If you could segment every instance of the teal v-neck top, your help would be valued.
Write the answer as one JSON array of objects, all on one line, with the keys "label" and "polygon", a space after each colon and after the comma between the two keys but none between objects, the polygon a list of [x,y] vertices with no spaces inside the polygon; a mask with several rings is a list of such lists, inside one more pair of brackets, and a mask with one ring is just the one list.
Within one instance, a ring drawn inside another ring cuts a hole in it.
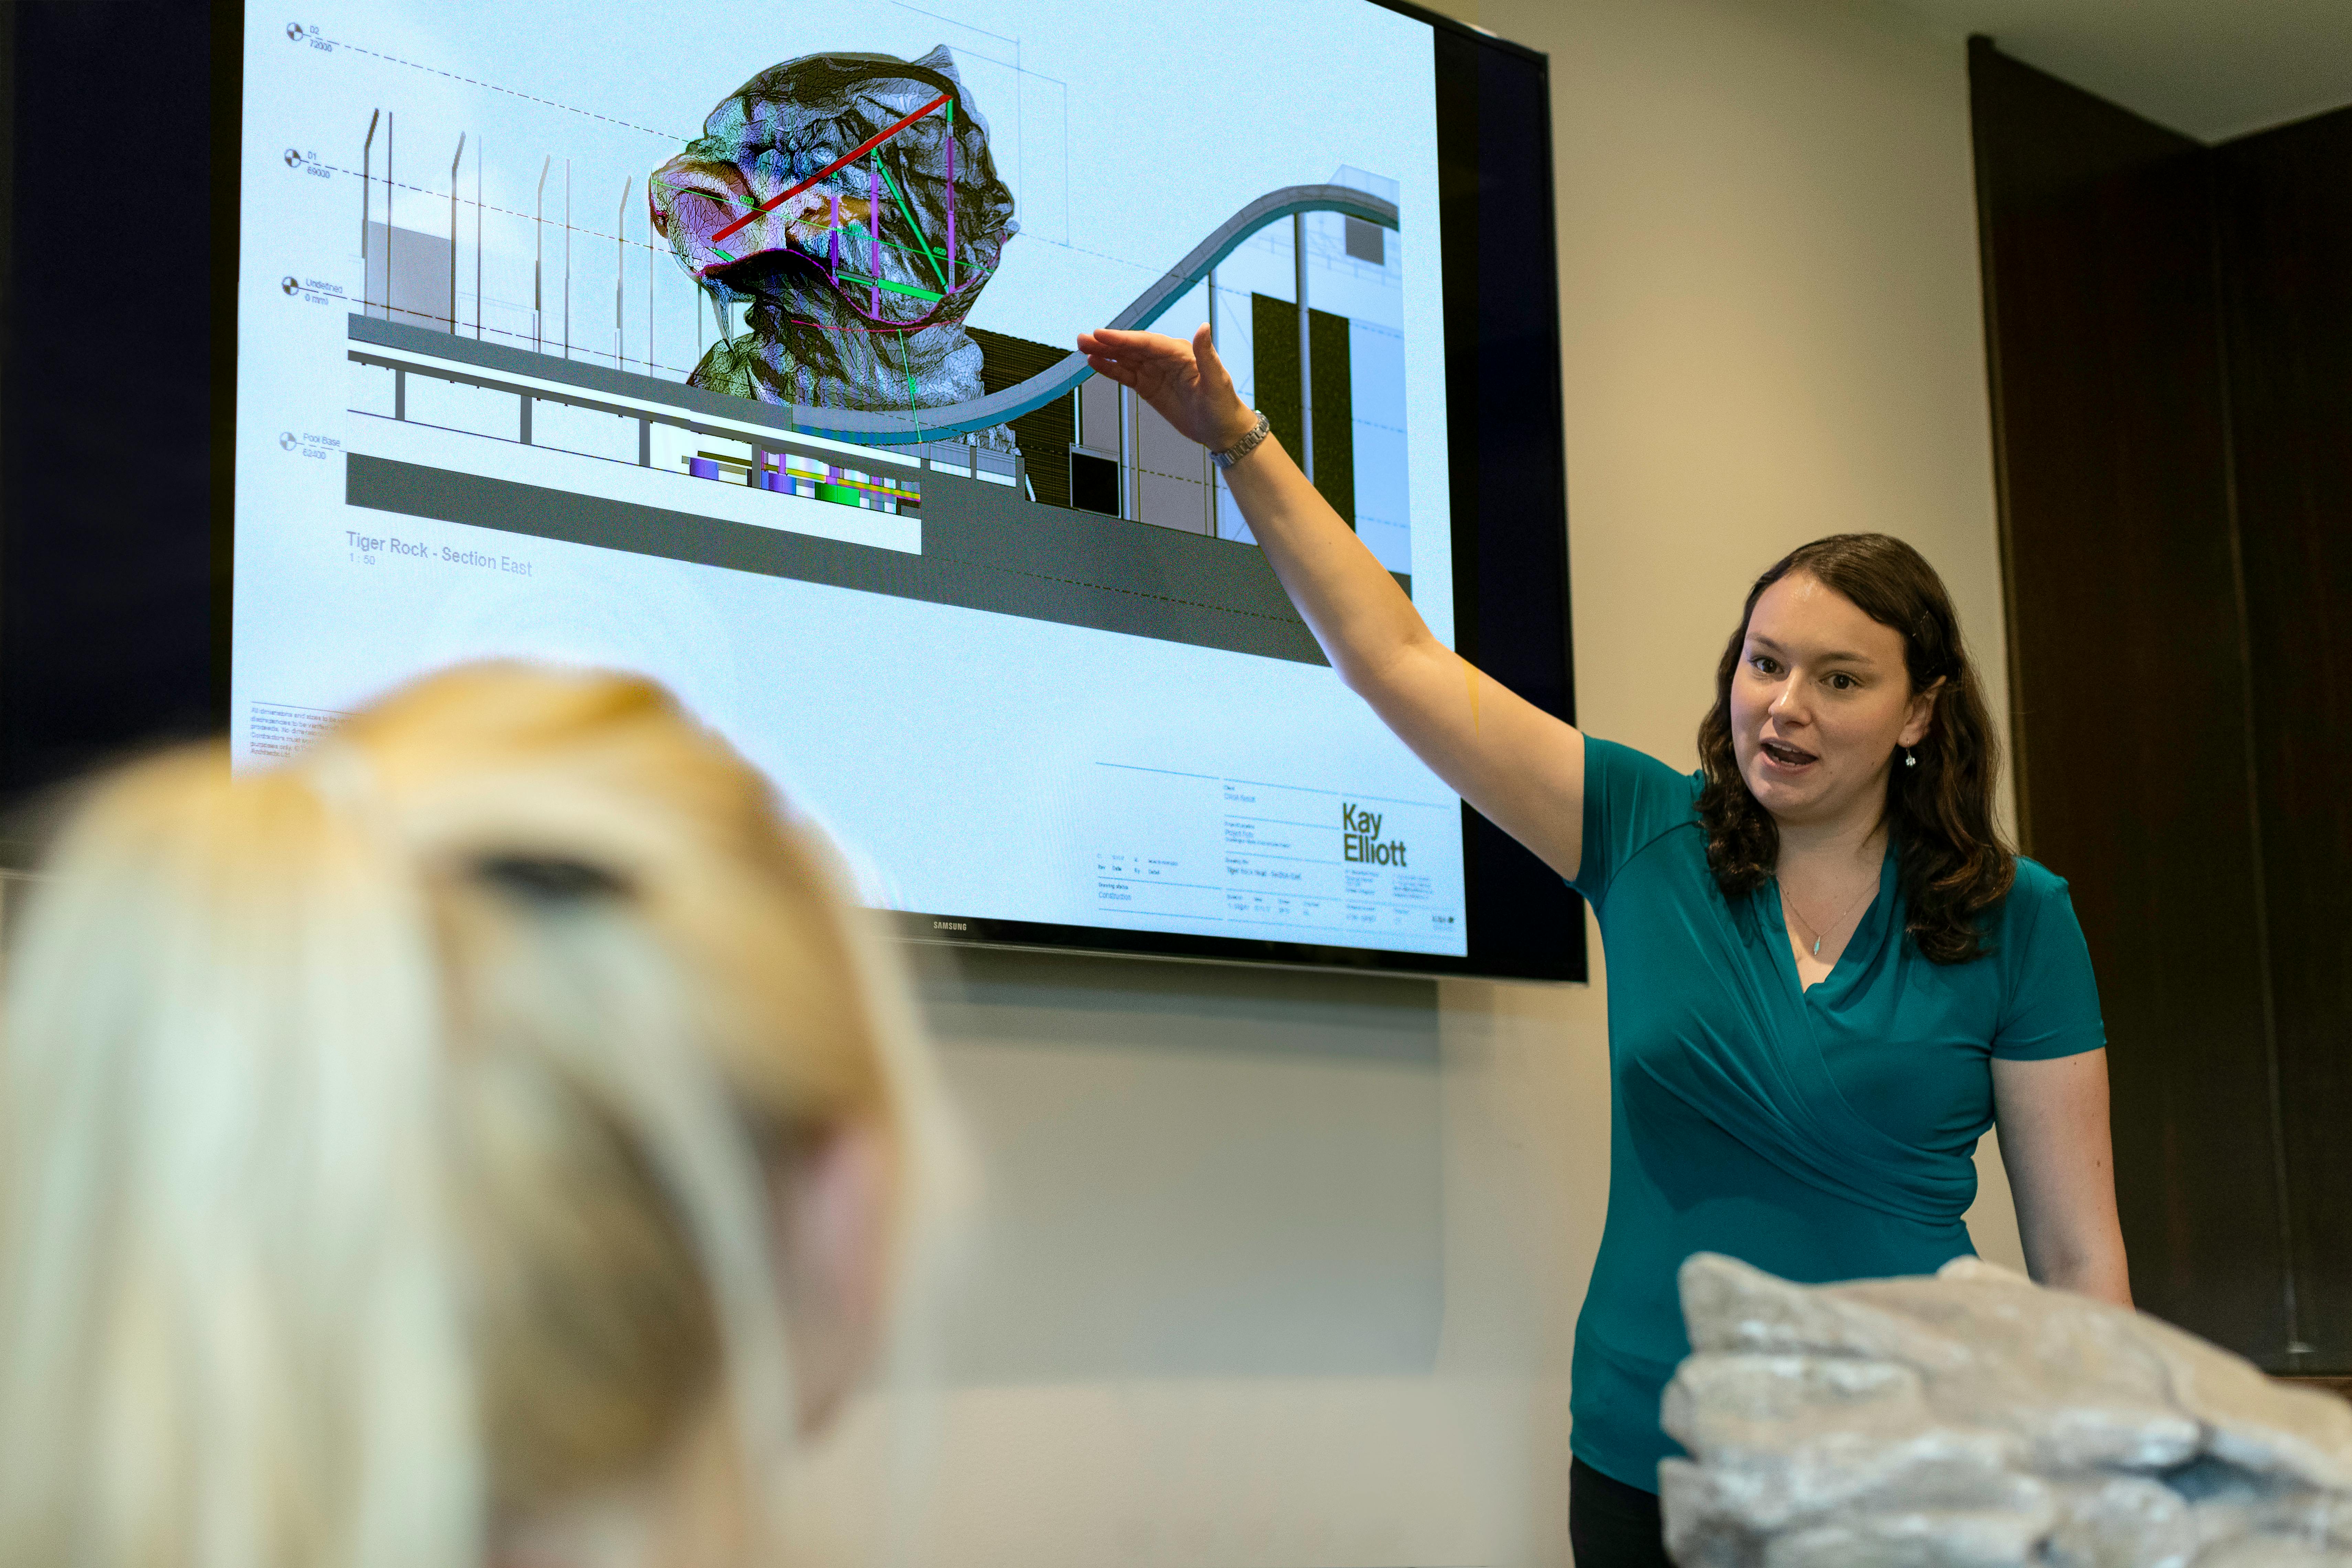
[{"label": "teal v-neck top", "polygon": [[1987,919],[1988,952],[1966,964],[1937,965],[1908,939],[1893,856],[1885,862],[1878,890],[1831,973],[1808,991],[1801,987],[1775,883],[1728,902],[1710,874],[1696,805],[1703,781],[1618,743],[1587,739],[1582,862],[1572,884],[1592,905],[1604,942],[1612,1088],[1611,1181],[1604,1234],[1577,1331],[1571,1394],[1573,1454],[1619,1481],[1655,1490],[1659,1459],[1681,1451],[1659,1427],[1663,1387],[1689,1349],[1677,1299],[1676,1270],[1694,1251],[1723,1253],[1802,1283],[1928,1272],[1973,1249],[1962,1218],[1976,1194],[1975,1144],[1992,1121],[1991,1059],[2048,1059],[2100,1048],[2105,1039],[2088,953],[2062,879],[2021,857],[2012,892]]}]

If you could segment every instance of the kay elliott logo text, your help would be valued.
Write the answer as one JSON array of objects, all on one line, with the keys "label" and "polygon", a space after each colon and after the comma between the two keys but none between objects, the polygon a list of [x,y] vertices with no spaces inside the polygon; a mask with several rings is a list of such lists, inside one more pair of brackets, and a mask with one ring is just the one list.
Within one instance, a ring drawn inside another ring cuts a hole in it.
[{"label": "kay elliott logo text", "polygon": [[1344,802],[1342,813],[1344,862],[1405,868],[1407,847],[1401,839],[1380,840],[1383,815]]}]

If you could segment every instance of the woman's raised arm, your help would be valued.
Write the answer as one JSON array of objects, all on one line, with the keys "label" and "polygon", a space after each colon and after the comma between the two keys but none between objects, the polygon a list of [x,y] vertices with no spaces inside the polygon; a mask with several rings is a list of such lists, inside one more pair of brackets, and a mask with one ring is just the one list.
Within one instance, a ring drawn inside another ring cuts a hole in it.
[{"label": "woman's raised arm", "polygon": [[[1283,585],[1340,677],[1446,784],[1564,877],[1574,877],[1580,863],[1584,751],[1580,733],[1487,678],[1435,639],[1405,594],[1271,436],[1226,473],[1226,483]],[[1213,450],[1226,449],[1254,429],[1256,418],[1241,402],[1203,325],[1190,343],[1160,334],[1106,330],[1079,335],[1078,346],[1097,372],[1134,390],[1181,433]]]}]

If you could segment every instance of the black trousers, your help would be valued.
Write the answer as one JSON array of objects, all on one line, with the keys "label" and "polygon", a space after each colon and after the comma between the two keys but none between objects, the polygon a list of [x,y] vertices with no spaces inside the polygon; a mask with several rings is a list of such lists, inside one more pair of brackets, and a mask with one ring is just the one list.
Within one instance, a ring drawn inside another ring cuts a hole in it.
[{"label": "black trousers", "polygon": [[1570,1535],[1576,1568],[1671,1568],[1664,1545],[1660,1501],[1657,1494],[1614,1479],[1575,1458],[1570,1475]]}]

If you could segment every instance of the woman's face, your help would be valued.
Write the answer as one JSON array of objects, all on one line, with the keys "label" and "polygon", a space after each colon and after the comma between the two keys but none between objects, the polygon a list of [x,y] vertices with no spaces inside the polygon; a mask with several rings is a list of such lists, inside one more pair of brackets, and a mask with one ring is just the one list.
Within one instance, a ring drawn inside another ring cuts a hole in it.
[{"label": "woman's face", "polygon": [[1784,826],[1824,825],[1884,798],[1885,776],[1897,747],[1916,744],[1929,730],[1933,692],[1914,695],[1906,670],[1903,637],[1809,574],[1793,571],[1764,591],[1751,616],[1730,690],[1731,731],[1736,763],[1753,796]]}]

